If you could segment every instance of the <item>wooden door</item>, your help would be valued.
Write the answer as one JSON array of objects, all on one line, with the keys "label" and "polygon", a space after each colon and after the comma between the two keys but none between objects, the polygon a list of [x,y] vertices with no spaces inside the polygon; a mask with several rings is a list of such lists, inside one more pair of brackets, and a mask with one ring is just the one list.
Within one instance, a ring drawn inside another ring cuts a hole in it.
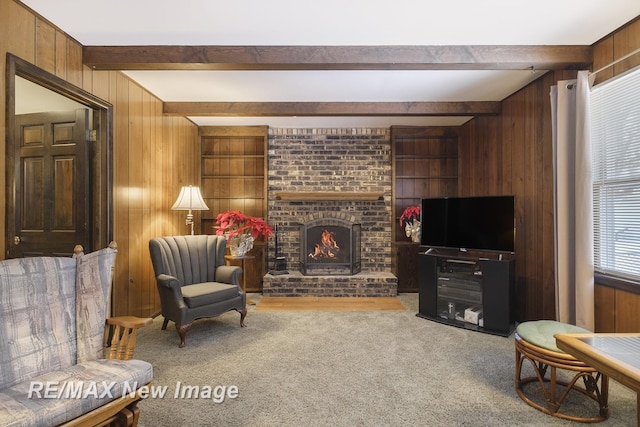
[{"label": "wooden door", "polygon": [[28,114],[17,116],[11,156],[7,157],[7,170],[14,178],[15,188],[11,190],[14,196],[7,199],[7,236],[11,241],[8,245],[8,258],[36,256],[71,256],[75,244],[82,244],[86,249],[90,249],[91,235],[87,222],[90,218],[91,202],[87,138],[91,109],[79,109],[74,111],[64,112]]}]

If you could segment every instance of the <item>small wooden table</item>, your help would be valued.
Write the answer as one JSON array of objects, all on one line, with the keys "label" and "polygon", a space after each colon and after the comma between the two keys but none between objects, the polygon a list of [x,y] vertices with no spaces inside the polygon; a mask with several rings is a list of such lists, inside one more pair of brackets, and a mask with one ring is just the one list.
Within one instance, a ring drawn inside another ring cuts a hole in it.
[{"label": "small wooden table", "polygon": [[572,355],[577,359],[591,366],[609,377],[637,392],[637,422],[640,426],[640,333],[634,333],[628,334],[600,333],[594,334],[559,334],[555,336],[558,348]]},{"label": "small wooden table", "polygon": [[[229,255],[225,255],[224,257],[227,265],[232,265],[233,261],[240,261],[240,266],[242,269],[241,288],[246,294],[246,276],[245,271],[246,273],[245,262],[247,260],[253,259],[256,257],[251,255],[237,256]],[[248,299],[247,300],[247,305],[256,305],[256,303]]]}]

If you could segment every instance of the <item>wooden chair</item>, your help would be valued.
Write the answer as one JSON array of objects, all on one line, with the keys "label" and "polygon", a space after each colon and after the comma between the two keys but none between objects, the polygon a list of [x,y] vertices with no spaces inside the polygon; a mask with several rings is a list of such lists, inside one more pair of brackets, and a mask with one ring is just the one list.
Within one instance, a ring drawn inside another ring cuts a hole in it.
[{"label": "wooden chair", "polygon": [[[0,347],[0,358],[3,362],[0,374],[0,390],[5,398],[0,402],[0,418],[12,426],[44,425],[83,426],[136,426],[139,417],[138,402],[141,398],[140,388],[150,384],[153,377],[153,366],[146,361],[132,359],[138,328],[150,324],[152,319],[131,317],[107,318],[108,295],[117,251],[114,242],[109,247],[84,255],[81,246],[76,247],[73,259],[62,257],[33,257],[0,261],[0,320],[11,327],[3,329],[4,342]],[[33,383],[46,383],[52,380],[75,385],[70,398],[52,399],[40,393],[30,395],[23,392]],[[125,393],[120,396],[112,395],[106,385],[110,381]],[[96,393],[77,398],[84,388],[96,386]],[[124,391],[125,384],[129,384],[133,391]]]}]

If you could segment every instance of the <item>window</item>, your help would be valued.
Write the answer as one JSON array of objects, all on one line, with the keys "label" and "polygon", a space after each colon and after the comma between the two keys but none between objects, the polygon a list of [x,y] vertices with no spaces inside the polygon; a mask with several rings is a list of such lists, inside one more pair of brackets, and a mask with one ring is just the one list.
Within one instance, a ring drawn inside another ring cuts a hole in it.
[{"label": "window", "polygon": [[640,283],[640,67],[594,87],[591,96],[591,129],[593,173],[594,220],[594,257],[596,273],[605,277]]}]

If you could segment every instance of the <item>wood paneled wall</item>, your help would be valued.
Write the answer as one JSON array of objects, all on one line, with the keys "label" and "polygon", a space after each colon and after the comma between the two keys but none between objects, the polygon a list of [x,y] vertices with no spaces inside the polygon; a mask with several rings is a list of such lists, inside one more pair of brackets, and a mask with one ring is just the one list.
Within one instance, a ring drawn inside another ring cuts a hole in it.
[{"label": "wood paneled wall", "polygon": [[553,168],[552,137],[550,115],[549,89],[558,79],[574,77],[563,73],[549,73],[502,102],[502,112],[499,116],[477,118],[464,125],[459,138],[459,196],[494,195],[515,195],[516,201],[516,315],[518,320],[545,318],[550,319],[555,317],[554,265],[553,252]]},{"label": "wood paneled wall", "polygon": [[[147,316],[159,311],[159,303],[148,250],[148,239],[161,235],[186,234],[185,212],[170,210],[181,186],[200,183],[199,139],[197,127],[185,118],[163,117],[161,101],[119,72],[109,71],[94,71],[82,65],[82,48],[79,43],[14,0],[0,0],[0,45],[2,80],[0,87],[0,98],[5,104],[5,55],[9,52],[111,103],[114,107],[113,137],[114,173],[113,177],[114,239],[118,244],[113,300],[113,313]],[[5,162],[5,108],[0,108],[0,165]],[[5,213],[3,207],[0,211],[0,237],[5,241]],[[3,172],[0,176],[0,198],[6,198],[5,177]],[[196,213],[196,224],[199,224],[199,213]]]},{"label": "wood paneled wall", "polygon": [[[459,139],[459,174],[458,183],[460,195],[479,195],[512,194],[516,196],[516,290],[518,317],[522,319],[553,319],[555,315],[554,267],[553,152],[549,90],[557,81],[575,78],[576,71],[549,72],[525,88],[503,101],[501,114],[495,117],[476,118],[463,126]],[[607,288],[596,285],[596,331],[635,332],[640,331],[640,297],[639,293]],[[595,45],[595,61],[593,66],[595,70],[640,47],[640,21],[636,20]],[[640,63],[640,54],[598,74],[598,81],[617,75]]]}]

